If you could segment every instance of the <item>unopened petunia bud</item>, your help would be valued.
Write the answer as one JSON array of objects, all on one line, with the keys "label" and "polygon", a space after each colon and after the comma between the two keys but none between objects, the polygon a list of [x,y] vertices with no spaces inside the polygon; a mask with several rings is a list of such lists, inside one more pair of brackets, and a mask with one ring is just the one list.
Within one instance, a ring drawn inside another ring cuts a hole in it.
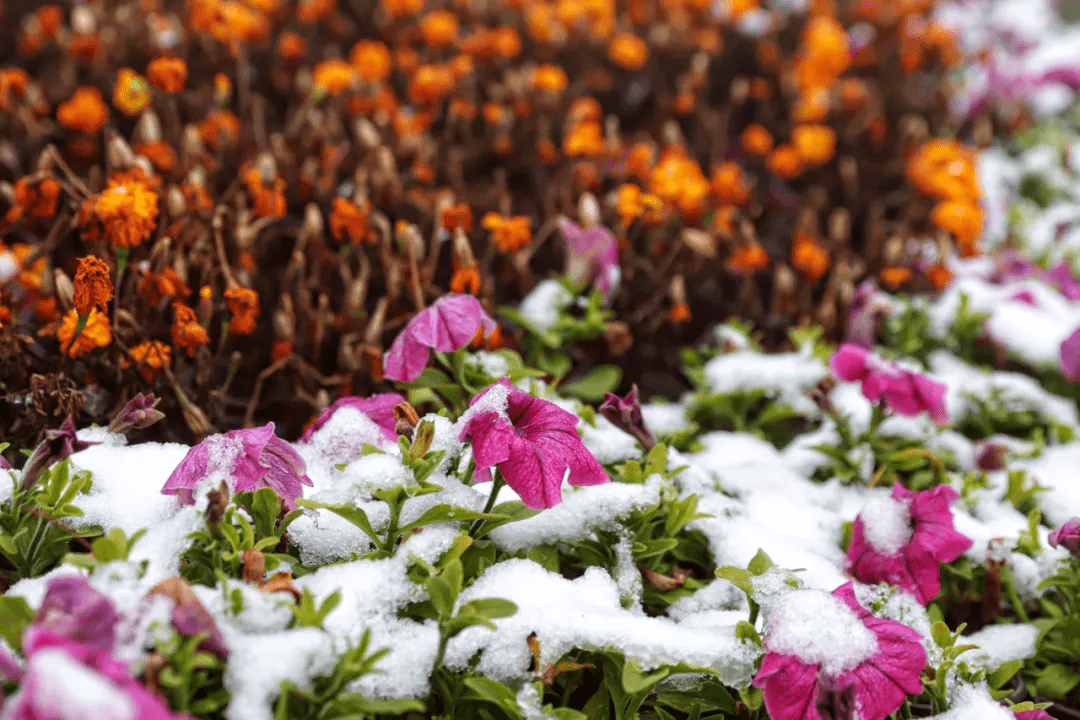
[{"label": "unopened petunia bud", "polygon": [[47,468],[66,459],[71,455],[93,445],[101,444],[97,441],[80,441],[76,436],[76,430],[72,419],[69,415],[58,430],[48,430],[44,441],[38,445],[24,467],[20,491],[25,492],[32,487]]},{"label": "unopened petunia bud", "polygon": [[165,414],[155,409],[160,402],[161,398],[156,398],[152,393],[148,394],[138,393],[113,419],[108,427],[109,431],[115,433],[124,433],[131,429],[145,429],[165,418]]},{"label": "unopened petunia bud", "polygon": [[655,446],[656,442],[654,435],[645,425],[638,396],[636,383],[627,395],[621,398],[612,393],[606,393],[603,403],[598,408],[601,415],[618,428],[634,436],[648,450]]},{"label": "unopened petunia bud", "polygon": [[1080,559],[1080,517],[1074,517],[1058,528],[1050,533],[1048,540],[1052,547],[1064,546],[1072,554],[1074,558]]}]

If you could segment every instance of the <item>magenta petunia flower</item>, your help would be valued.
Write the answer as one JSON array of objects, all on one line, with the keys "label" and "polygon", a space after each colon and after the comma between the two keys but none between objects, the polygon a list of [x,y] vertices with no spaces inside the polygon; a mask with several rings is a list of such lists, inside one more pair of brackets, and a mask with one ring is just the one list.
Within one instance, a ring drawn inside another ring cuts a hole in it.
[{"label": "magenta petunia flower", "polygon": [[1080,328],[1077,328],[1062,342],[1059,351],[1059,355],[1062,373],[1065,378],[1074,382],[1080,381]]},{"label": "magenta petunia flower", "polygon": [[24,637],[24,652],[28,659],[19,689],[3,707],[2,720],[79,720],[83,718],[95,718],[111,720],[168,720],[182,716],[174,715],[162,699],[137,681],[124,663],[92,646],[76,642],[50,630],[30,626]]},{"label": "magenta petunia flower", "polygon": [[878,298],[878,291],[873,281],[866,281],[858,286],[853,295],[847,311],[847,321],[846,342],[868,349],[872,348],[874,344],[874,338],[882,315],[888,308],[887,304]]},{"label": "magenta petunia flower", "polygon": [[49,630],[74,641],[88,645],[105,653],[111,653],[115,643],[116,626],[120,618],[111,599],[93,588],[82,575],[67,575],[51,578],[48,583],[47,590],[33,622],[33,626]]},{"label": "magenta petunia flower", "polygon": [[1050,533],[1048,538],[1049,544],[1054,547],[1064,546],[1075,558],[1080,559],[1080,517],[1074,517]]},{"label": "magenta petunia flower", "polygon": [[205,608],[187,581],[179,576],[174,576],[151,588],[147,595],[157,595],[171,599],[173,603],[171,621],[177,633],[183,637],[192,637],[199,634],[205,635],[198,648],[217,655],[222,658],[228,658],[229,651],[223,635],[212,616]]},{"label": "magenta petunia flower", "polygon": [[295,500],[302,495],[302,485],[313,485],[307,476],[305,462],[288,443],[276,436],[273,422],[258,428],[236,430],[212,436],[192,448],[169,477],[162,490],[163,494],[176,495],[182,505],[194,505],[194,488],[208,478],[226,480],[234,492],[252,491],[264,487],[270,487],[280,496],[290,510],[295,508]]},{"label": "magenta petunia flower", "polygon": [[948,424],[949,418],[944,403],[946,386],[923,375],[906,370],[854,344],[845,343],[833,355],[830,362],[833,373],[840,379],[851,382],[861,381],[864,396],[875,402],[883,397],[889,408],[902,415],[913,416],[925,411],[937,425]]},{"label": "magenta petunia flower", "polygon": [[1042,279],[1046,282],[1055,286],[1067,300],[1080,300],[1080,283],[1076,279],[1071,266],[1067,261],[1063,260],[1056,265],[1044,274]]},{"label": "magenta petunia flower", "polygon": [[442,352],[451,352],[468,346],[481,328],[487,333],[493,332],[497,324],[483,309],[478,300],[470,295],[452,293],[443,296],[430,306],[416,314],[396,337],[384,360],[384,376],[392,380],[411,381],[420,375],[427,363],[430,348]]},{"label": "magenta petunia flower", "polygon": [[857,712],[858,720],[882,720],[900,707],[907,694],[918,694],[924,689],[920,675],[926,663],[926,655],[919,632],[901,623],[877,617],[864,608],[855,597],[853,584],[849,582],[830,593],[809,589],[794,591],[782,597],[768,615],[764,643],[766,654],[752,684],[762,690],[765,704],[770,717],[788,720],[822,720],[821,707],[849,707]]},{"label": "magenta petunia flower", "polygon": [[605,299],[609,299],[614,291],[620,279],[620,271],[616,236],[608,229],[601,226],[583,227],[566,218],[560,218],[559,228],[567,244],[567,260],[565,273],[577,286],[591,284],[602,292]]},{"label": "magenta petunia flower", "polygon": [[1055,720],[1045,709],[1034,709],[1033,710],[1019,711],[1014,711],[1014,713],[1016,720]]},{"label": "magenta petunia flower", "polygon": [[847,552],[848,570],[859,582],[870,583],[886,582],[907,590],[925,605],[940,592],[939,564],[953,561],[972,546],[972,541],[954,529],[950,506],[959,496],[951,487],[941,486],[923,492],[913,492],[896,483],[890,496],[870,500],[854,521],[852,538]]},{"label": "magenta petunia flower", "polygon": [[1040,270],[1039,266],[1035,263],[1024,253],[1015,249],[1006,249],[994,255],[994,267],[988,279],[993,283],[997,284],[1026,279],[1039,274]]},{"label": "magenta petunia flower", "polygon": [[474,477],[477,482],[491,481],[491,467],[495,466],[510,487],[519,495],[526,506],[533,508],[548,508],[561,502],[561,484],[568,470],[570,485],[594,485],[608,482],[609,478],[601,465],[585,447],[576,431],[579,418],[548,401],[536,398],[513,387],[508,380],[502,379],[474,398],[470,404],[470,412],[459,435],[459,441],[471,440],[476,467]]},{"label": "magenta petunia flower", "polygon": [[379,427],[385,437],[390,441],[396,443],[398,436],[395,430],[396,422],[393,413],[393,406],[407,401],[404,397],[396,393],[383,393],[365,397],[349,396],[340,398],[322,412],[314,422],[304,430],[299,442],[305,443],[309,442],[316,431],[323,427],[333,414],[341,408],[346,407],[354,408],[365,415]]}]

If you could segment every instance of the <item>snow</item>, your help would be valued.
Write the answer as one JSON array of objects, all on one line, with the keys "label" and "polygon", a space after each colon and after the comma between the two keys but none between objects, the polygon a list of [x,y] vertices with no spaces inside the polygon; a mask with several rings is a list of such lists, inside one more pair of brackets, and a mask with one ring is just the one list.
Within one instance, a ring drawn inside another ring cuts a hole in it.
[{"label": "snow", "polygon": [[746,350],[716,356],[705,363],[703,370],[707,384],[712,392],[723,394],[754,389],[764,389],[784,404],[803,414],[816,413],[816,405],[804,394],[828,374],[824,364],[804,352],[767,355]]},{"label": "snow", "polygon": [[797,657],[808,665],[820,665],[827,676],[835,677],[854,668],[874,655],[878,648],[876,636],[845,603],[827,592],[813,589],[805,589],[790,593],[781,598],[770,612],[766,621],[767,633],[765,639],[766,646],[770,651]]},{"label": "snow", "polygon": [[561,311],[568,306],[573,299],[573,296],[559,281],[552,279],[540,281],[522,301],[519,307],[519,311],[527,322],[537,331],[542,333],[547,331],[558,321]]},{"label": "snow", "polygon": [[1035,626],[1023,624],[1009,624],[988,626],[963,638],[962,643],[978,645],[978,649],[967,652],[959,658],[970,665],[983,668],[991,672],[1007,662],[1026,659],[1034,656],[1036,651],[1036,641],[1040,632]]},{"label": "snow", "polygon": [[[30,658],[27,669],[29,678],[22,691],[30,693],[29,700],[33,707],[49,711],[47,716],[75,720],[130,720],[136,717],[137,709],[134,702],[107,677],[87,667],[60,648],[45,648],[37,652]],[[10,705],[18,704],[16,698],[11,698]]]},{"label": "snow", "polygon": [[864,506],[860,515],[862,519],[865,536],[870,545],[881,555],[892,556],[899,552],[909,541],[912,534],[910,504],[910,500],[897,501],[887,495],[879,493],[870,498]]},{"label": "snow", "polygon": [[278,697],[281,681],[289,681],[303,688],[310,688],[311,678],[331,673],[336,661],[331,651],[332,638],[322,630],[311,628],[300,628],[281,632],[247,635],[226,635],[231,657],[226,667],[224,682],[231,695],[225,714],[226,720],[273,720],[272,702]]}]

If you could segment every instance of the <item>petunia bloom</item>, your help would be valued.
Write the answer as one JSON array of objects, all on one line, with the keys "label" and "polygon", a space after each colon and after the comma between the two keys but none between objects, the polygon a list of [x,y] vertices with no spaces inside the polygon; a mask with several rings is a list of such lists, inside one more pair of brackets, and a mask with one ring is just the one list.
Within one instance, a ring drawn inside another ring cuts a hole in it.
[{"label": "petunia bloom", "polygon": [[1077,328],[1060,344],[1059,355],[1062,373],[1065,378],[1074,382],[1080,381],[1080,328]]},{"label": "petunia bloom", "polygon": [[842,380],[850,382],[861,381],[864,397],[875,402],[883,397],[886,403],[894,412],[907,416],[914,416],[925,411],[937,425],[945,425],[949,419],[944,403],[946,386],[923,375],[902,369],[894,363],[883,359],[854,344],[846,343],[835,352],[830,362],[833,373]]},{"label": "petunia bloom", "polygon": [[874,339],[881,314],[888,308],[883,301],[877,299],[877,289],[872,281],[860,284],[856,289],[848,308],[846,342],[868,349],[872,348],[874,344]]},{"label": "petunia bloom", "polygon": [[1050,533],[1048,539],[1050,546],[1055,547],[1064,546],[1075,558],[1080,559],[1080,517],[1074,517],[1061,526]]},{"label": "petunia bloom", "polygon": [[644,422],[636,384],[634,384],[631,390],[623,399],[612,393],[606,393],[603,401],[598,409],[602,416],[620,429],[632,435],[648,450],[655,446],[656,442],[654,435]]},{"label": "petunia bloom", "polygon": [[307,476],[305,462],[288,443],[276,436],[273,422],[261,427],[230,431],[223,434],[213,435],[192,448],[169,477],[162,490],[163,494],[176,495],[182,505],[194,504],[194,490],[202,481],[226,479],[233,492],[253,491],[262,487],[269,487],[275,491],[291,511],[295,506],[295,500],[302,495],[302,485],[313,485]]},{"label": "petunia bloom", "polygon": [[926,663],[926,654],[917,631],[899,622],[876,617],[857,601],[852,583],[848,582],[830,593],[807,589],[792,592],[781,598],[768,616],[764,641],[766,653],[752,685],[762,689],[765,705],[770,717],[788,720],[823,720],[818,707],[849,705],[857,710],[859,720],[882,720],[901,706],[907,695],[922,693],[923,686],[920,674]]},{"label": "petunia bloom", "polygon": [[397,443],[396,422],[393,413],[393,406],[407,401],[404,397],[396,393],[382,393],[366,397],[349,396],[340,398],[322,412],[314,422],[306,428],[300,439],[302,443],[310,442],[314,434],[327,423],[330,419],[339,409],[349,407],[362,413],[378,426],[384,437],[393,442]]},{"label": "petunia bloom", "polygon": [[104,653],[111,653],[115,644],[116,626],[120,618],[111,599],[93,588],[82,575],[75,574],[50,578],[47,590],[32,624],[36,628],[47,629],[73,641],[92,647]]},{"label": "petunia bloom", "polygon": [[177,633],[184,637],[192,637],[199,634],[206,634],[198,648],[217,655],[222,658],[227,658],[229,653],[223,634],[212,616],[198,598],[187,581],[178,575],[165,580],[151,588],[148,595],[157,595],[171,599],[173,603],[171,621]]},{"label": "petunia bloom", "polygon": [[954,529],[950,506],[958,497],[956,491],[946,485],[922,492],[913,492],[896,483],[889,498],[883,497],[869,501],[854,521],[852,538],[847,552],[848,570],[855,578],[864,583],[886,582],[900,587],[914,595],[924,605],[936,597],[940,590],[939,564],[953,561],[972,546],[972,541]]},{"label": "petunia bloom", "polygon": [[1042,275],[1042,279],[1049,284],[1056,286],[1063,296],[1069,300],[1080,300],[1080,283],[1076,279],[1071,266],[1067,261],[1063,260]]},{"label": "petunia bloom", "polygon": [[585,447],[576,431],[579,418],[551,402],[534,397],[513,387],[508,380],[502,379],[474,398],[470,404],[470,412],[459,435],[459,441],[470,440],[476,465],[474,478],[478,483],[491,480],[491,468],[496,467],[509,486],[519,495],[526,506],[533,508],[549,508],[561,502],[561,484],[566,475],[571,485],[594,485],[608,482],[609,478],[601,465]]},{"label": "petunia bloom", "polygon": [[1018,712],[1014,711],[1015,720],[1055,720],[1045,709],[1034,709],[1033,710],[1019,711]]},{"label": "petunia bloom", "polygon": [[577,286],[590,284],[600,290],[606,300],[610,298],[620,280],[620,271],[616,237],[610,230],[604,227],[597,226],[585,228],[565,218],[560,218],[559,228],[567,244],[567,260],[565,273]]},{"label": "petunia bloom", "polygon": [[486,334],[495,330],[496,323],[483,309],[478,300],[474,296],[451,293],[443,296],[429,307],[416,314],[398,335],[384,358],[384,376],[392,380],[411,381],[420,375],[427,363],[429,348],[441,352],[451,352],[467,346],[482,328]]}]

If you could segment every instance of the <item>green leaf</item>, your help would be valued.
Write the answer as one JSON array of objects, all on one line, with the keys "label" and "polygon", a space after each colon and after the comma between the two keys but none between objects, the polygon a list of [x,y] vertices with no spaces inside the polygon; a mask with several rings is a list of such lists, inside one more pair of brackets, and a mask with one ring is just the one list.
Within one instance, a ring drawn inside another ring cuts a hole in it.
[{"label": "green leaf", "polygon": [[573,382],[563,385],[562,389],[564,393],[592,402],[601,400],[607,392],[612,392],[617,388],[622,377],[622,370],[614,365],[603,364],[593,367],[581,378]]},{"label": "green leaf", "polygon": [[478,676],[465,678],[463,682],[467,689],[471,691],[476,698],[488,701],[506,708],[517,708],[516,695],[510,689],[498,682],[489,678]]},{"label": "green leaf", "polygon": [[457,598],[458,593],[444,577],[436,576],[429,579],[426,585],[433,606],[441,618],[449,618],[453,612],[453,608]]},{"label": "green leaf", "polygon": [[1039,694],[1044,695],[1055,700],[1062,700],[1080,681],[1080,674],[1068,666],[1060,663],[1052,663],[1039,672],[1036,682]]},{"label": "green leaf", "polygon": [[931,634],[936,644],[939,648],[946,649],[951,648],[955,641],[952,633],[948,627],[944,622],[939,621],[934,623],[931,628]]},{"label": "green leaf", "polygon": [[0,599],[0,634],[15,651],[22,651],[22,635],[26,627],[30,625],[34,617],[34,612],[23,597],[11,595],[2,595]]},{"label": "green leaf", "polygon": [[344,693],[332,703],[326,715],[341,720],[348,718],[356,718],[356,720],[377,714],[398,715],[414,712],[422,713],[426,709],[423,702],[413,699],[401,699],[375,700],[367,698],[362,693]]},{"label": "green leaf", "polygon": [[622,687],[628,694],[637,694],[650,689],[670,674],[670,668],[663,668],[651,673],[644,672],[636,660],[627,660],[623,666],[622,673]]},{"label": "green leaf", "polygon": [[755,576],[762,575],[775,565],[770,557],[760,548],[748,564],[748,568],[749,573]]},{"label": "green leaf", "polygon": [[741,620],[736,624],[735,633],[737,639],[742,640],[750,640],[760,647],[762,646],[762,641],[754,625],[745,620]]},{"label": "green leaf", "polygon": [[519,607],[511,601],[501,598],[481,598],[464,603],[460,609],[461,614],[471,613],[490,620],[508,617],[514,615]]},{"label": "green leaf", "polygon": [[743,591],[747,596],[751,596],[753,591],[752,584],[752,575],[748,570],[732,566],[719,567],[715,572],[715,576],[727,580]]},{"label": "green leaf", "polygon": [[1001,688],[1020,670],[1023,665],[1022,660],[1013,660],[1003,664],[987,676],[987,682],[991,689],[997,690]]},{"label": "green leaf", "polygon": [[469,509],[446,504],[440,504],[430,508],[414,521],[400,528],[402,533],[415,528],[436,523],[455,521],[469,521],[478,519],[489,520],[504,520],[509,518],[503,515],[487,514]]}]

